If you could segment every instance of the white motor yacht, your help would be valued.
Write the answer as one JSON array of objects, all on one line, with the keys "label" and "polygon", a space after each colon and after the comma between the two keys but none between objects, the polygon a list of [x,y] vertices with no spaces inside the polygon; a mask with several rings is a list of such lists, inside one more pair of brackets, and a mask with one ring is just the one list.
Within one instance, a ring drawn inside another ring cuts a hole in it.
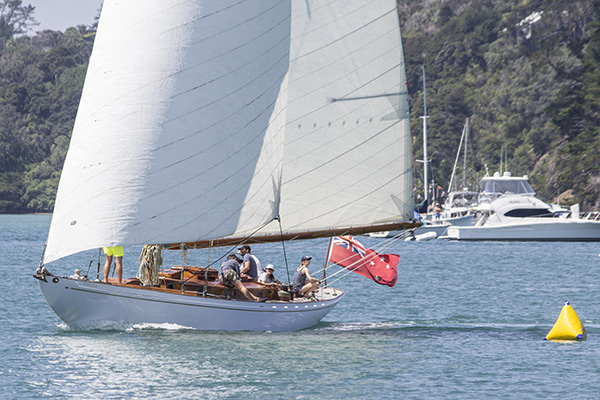
[{"label": "white motor yacht", "polygon": [[[478,221],[475,226],[467,227],[452,226],[448,228],[446,238],[458,240],[545,241],[600,241],[600,214],[596,212],[580,215],[578,205],[572,206],[570,211],[552,206],[540,200],[530,193],[522,194],[504,194],[487,203],[482,204],[483,215]],[[530,187],[526,180],[522,180],[522,188]]]}]

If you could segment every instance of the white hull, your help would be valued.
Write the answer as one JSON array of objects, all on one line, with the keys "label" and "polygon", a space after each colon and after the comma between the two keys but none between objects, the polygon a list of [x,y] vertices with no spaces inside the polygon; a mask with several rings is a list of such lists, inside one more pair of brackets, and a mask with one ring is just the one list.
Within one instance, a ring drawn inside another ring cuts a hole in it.
[{"label": "white hull", "polygon": [[200,330],[255,331],[270,331],[274,332],[295,331],[317,324],[345,295],[342,291],[329,288],[325,290],[326,300],[314,301],[299,299],[289,302],[276,301],[261,303],[186,295],[148,289],[104,284],[95,282],[74,280],[60,277],[46,276],[47,282],[40,280],[40,287],[48,303],[55,312],[66,324],[75,329],[91,329],[108,326],[124,326],[143,323],[174,324]]},{"label": "white hull", "polygon": [[447,222],[451,225],[458,226],[469,226],[473,225],[474,219],[474,215],[472,214],[468,214],[470,215],[466,215],[458,217],[452,217],[444,218],[441,220]]},{"label": "white hull", "polygon": [[405,238],[405,241],[427,241],[432,240],[437,238],[437,234],[434,232],[428,232],[426,233],[418,235],[417,236],[416,234],[414,238],[410,237]]},{"label": "white hull", "polygon": [[[430,225],[424,225],[416,228],[414,232],[416,236],[425,234],[434,233],[437,237],[442,235],[446,232],[447,228],[452,225],[446,224],[432,224]],[[406,231],[385,231],[383,232],[370,233],[369,236],[373,237],[384,238],[389,238],[397,236],[406,234]]]},{"label": "white hull", "polygon": [[435,233],[438,237],[444,234],[450,225],[448,224],[433,224],[429,225],[424,225],[414,230],[415,235],[421,235],[431,233]]},{"label": "white hull", "polygon": [[448,228],[447,235],[447,239],[460,240],[470,240],[521,241],[600,241],[600,221],[575,220],[554,218],[523,218],[518,222],[494,226],[452,227]]},{"label": "white hull", "polygon": [[[469,226],[473,224],[474,215],[468,215],[464,216],[444,219],[439,223],[433,223],[420,226],[414,230],[415,235],[420,235],[432,233],[435,233],[437,237],[443,236],[451,226]],[[394,237],[406,233],[406,231],[386,231],[384,232],[380,232],[368,234],[372,237],[377,237],[381,238]]]}]

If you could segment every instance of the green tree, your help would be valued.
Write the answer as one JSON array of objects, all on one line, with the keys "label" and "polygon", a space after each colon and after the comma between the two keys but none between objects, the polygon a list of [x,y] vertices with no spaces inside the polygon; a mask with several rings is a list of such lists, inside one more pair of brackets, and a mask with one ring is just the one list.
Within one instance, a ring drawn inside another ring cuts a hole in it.
[{"label": "green tree", "polygon": [[45,30],[31,37],[20,35],[7,40],[0,50],[0,212],[47,212],[52,210],[56,189],[72,130],[95,33],[92,28],[82,25],[61,32]]},{"label": "green tree", "polygon": [[5,0],[0,2],[0,39],[9,39],[15,36],[15,35],[25,33],[30,27],[38,24],[38,23],[33,16],[35,7],[30,5],[23,5],[23,0]]}]

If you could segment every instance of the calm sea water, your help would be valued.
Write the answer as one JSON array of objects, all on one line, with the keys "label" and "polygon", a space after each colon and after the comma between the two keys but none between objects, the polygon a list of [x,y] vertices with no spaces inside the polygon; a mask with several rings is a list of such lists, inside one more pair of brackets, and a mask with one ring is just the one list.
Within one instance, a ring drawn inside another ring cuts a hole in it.
[{"label": "calm sea water", "polygon": [[[32,276],[38,265],[50,220],[50,216],[0,216],[0,355],[0,399],[325,399],[434,398],[455,399],[496,398],[500,399],[598,398],[600,394],[600,245],[592,243],[525,243],[397,242],[391,250],[401,255],[398,284],[393,288],[383,287],[355,274],[335,283],[349,294],[318,326],[295,333],[249,333],[203,332],[171,326],[137,326],[121,330],[72,331],[49,308]],[[567,298],[588,330],[588,341],[557,343],[542,341],[553,325]],[[303,253],[312,254],[314,271],[325,256],[326,240],[287,244],[286,249],[292,270]],[[95,251],[49,265],[50,271],[69,276],[77,266],[86,272]],[[274,262],[279,279],[286,277],[279,246],[254,247],[253,251],[264,263]],[[125,275],[136,275],[139,249],[126,249]],[[376,246],[382,240],[366,237],[360,239],[365,245]],[[177,254],[170,254],[167,262],[179,262]],[[96,258],[90,271],[96,271]]]}]

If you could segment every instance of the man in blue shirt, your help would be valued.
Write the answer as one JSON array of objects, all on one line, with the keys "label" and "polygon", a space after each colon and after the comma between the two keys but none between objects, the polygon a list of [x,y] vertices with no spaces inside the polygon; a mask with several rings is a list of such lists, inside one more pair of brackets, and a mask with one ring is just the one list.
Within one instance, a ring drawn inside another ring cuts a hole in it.
[{"label": "man in blue shirt", "polygon": [[242,269],[240,273],[241,278],[258,279],[259,272],[262,272],[261,264],[257,257],[251,254],[251,249],[249,245],[244,245],[238,248],[238,252],[243,258]]}]

